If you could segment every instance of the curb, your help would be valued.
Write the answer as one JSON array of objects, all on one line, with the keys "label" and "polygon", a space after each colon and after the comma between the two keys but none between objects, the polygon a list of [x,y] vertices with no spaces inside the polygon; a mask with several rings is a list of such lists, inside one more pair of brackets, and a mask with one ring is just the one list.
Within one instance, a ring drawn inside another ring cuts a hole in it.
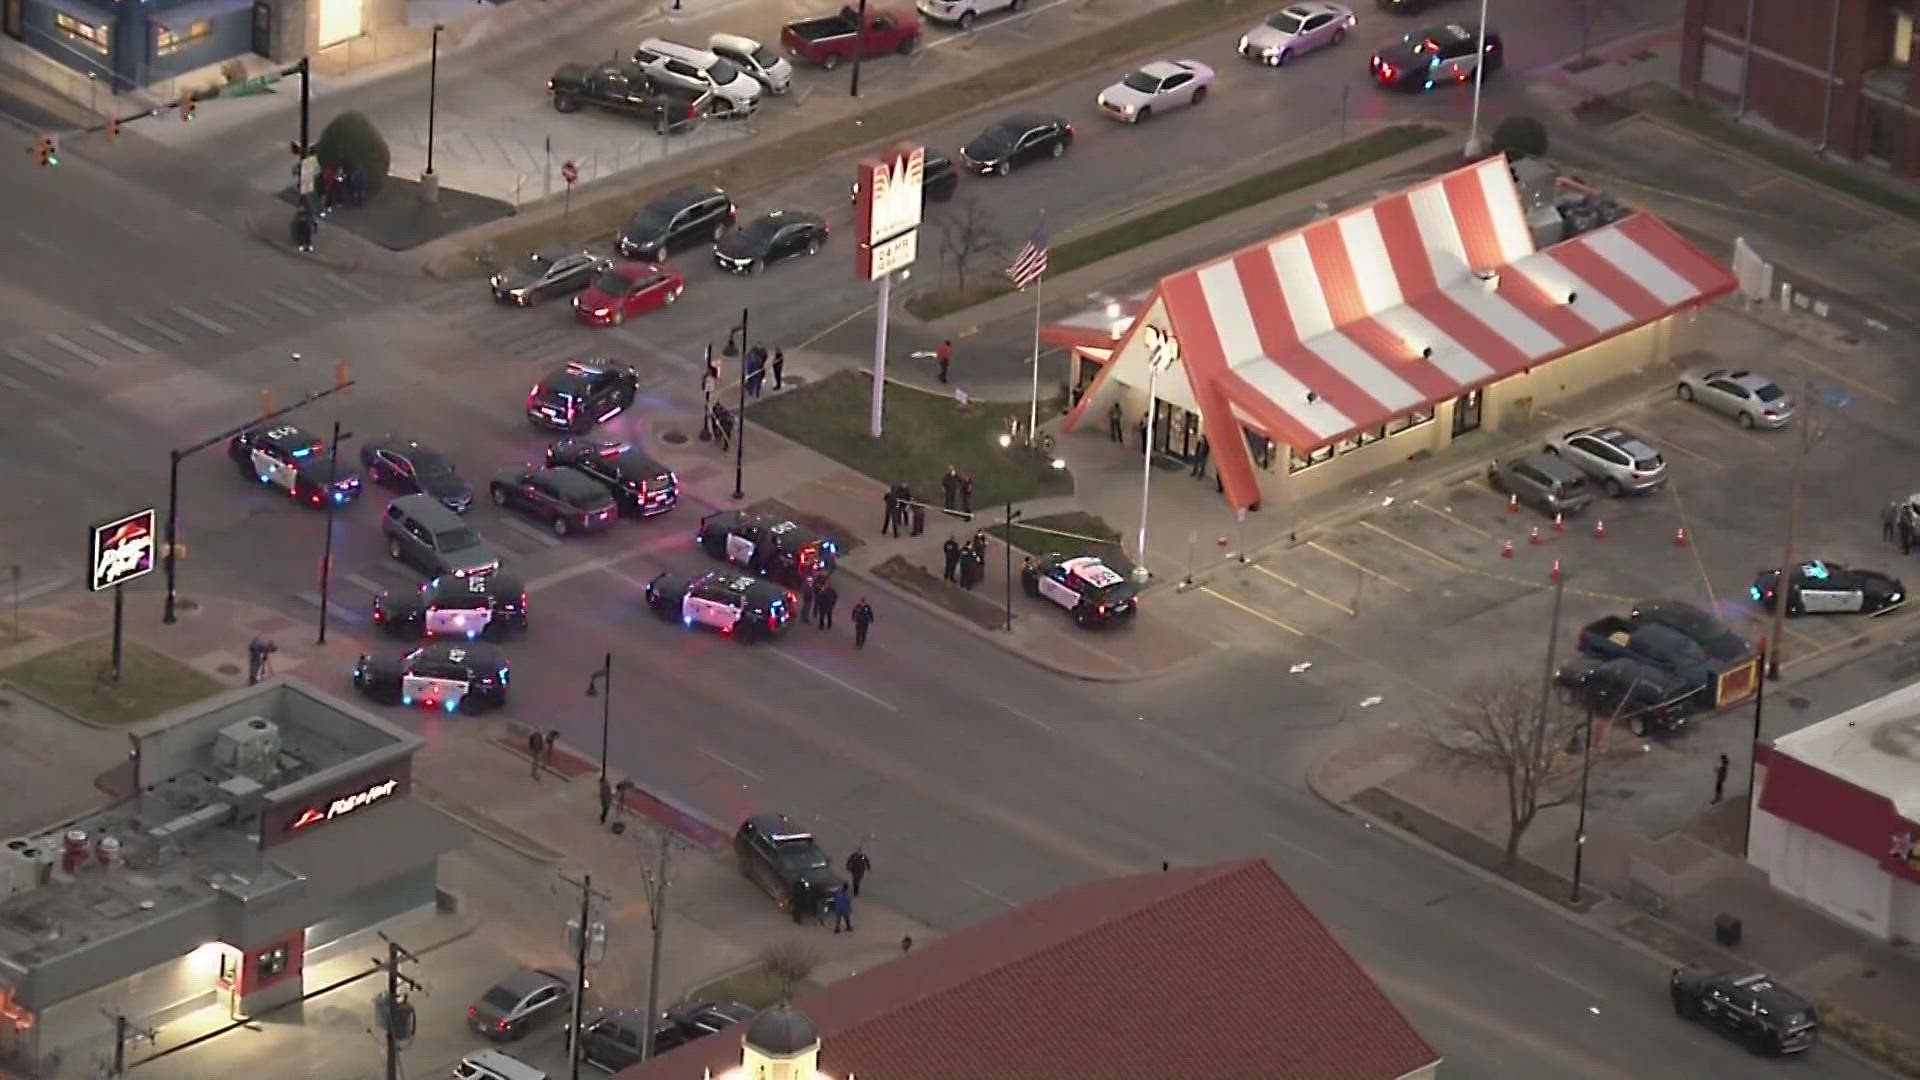
[{"label": "curb", "polygon": [[104,723],[88,719],[50,702],[10,681],[0,681],[0,691],[13,694],[37,706],[63,718],[95,730],[106,731],[126,731],[146,722],[142,721],[121,725]]},{"label": "curb", "polygon": [[245,221],[247,232],[275,252],[298,261],[317,263],[330,269],[341,271],[358,271],[366,263],[363,256],[344,258],[320,251],[316,243],[314,252],[303,254],[291,251],[285,231],[286,223],[283,219],[269,224],[265,219],[271,216],[263,210],[247,214]]},{"label": "curb", "polygon": [[565,861],[568,855],[547,846],[539,841],[458,802],[443,800],[429,785],[421,784],[416,786],[419,798],[482,837],[531,861],[547,865],[556,865]]}]

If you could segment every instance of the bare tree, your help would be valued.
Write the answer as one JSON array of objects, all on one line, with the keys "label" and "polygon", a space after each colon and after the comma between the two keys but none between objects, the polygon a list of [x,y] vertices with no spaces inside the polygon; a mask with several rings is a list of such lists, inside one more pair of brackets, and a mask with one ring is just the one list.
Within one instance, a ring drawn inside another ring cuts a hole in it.
[{"label": "bare tree", "polygon": [[791,939],[771,943],[763,947],[758,954],[758,962],[764,975],[777,991],[781,1004],[791,1004],[797,988],[808,980],[822,958],[819,950],[805,941]]},{"label": "bare tree", "polygon": [[1452,713],[1426,730],[1429,749],[1442,765],[1455,773],[1488,773],[1504,781],[1507,791],[1508,827],[1502,866],[1509,871],[1517,863],[1521,839],[1540,811],[1569,802],[1574,797],[1580,759],[1568,751],[1583,721],[1550,697],[1544,704],[1538,679],[1517,670],[1487,677],[1469,687]]},{"label": "bare tree", "polygon": [[940,242],[943,265],[949,264],[953,267],[960,291],[966,291],[969,272],[976,267],[980,259],[1003,254],[1004,244],[983,204],[977,197],[967,197],[956,210],[942,216],[940,226]]}]

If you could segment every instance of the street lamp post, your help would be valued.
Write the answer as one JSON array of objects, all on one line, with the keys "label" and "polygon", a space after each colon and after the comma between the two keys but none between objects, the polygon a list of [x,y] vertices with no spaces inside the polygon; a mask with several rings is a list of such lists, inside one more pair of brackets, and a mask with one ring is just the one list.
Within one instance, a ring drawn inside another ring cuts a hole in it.
[{"label": "street lamp post", "polygon": [[861,66],[868,33],[867,20],[868,0],[858,0],[856,19],[856,29],[850,85],[850,96],[855,98],[859,96]]},{"label": "street lamp post", "polygon": [[1153,448],[1155,439],[1157,383],[1158,376],[1173,365],[1179,355],[1179,342],[1168,331],[1150,325],[1144,328],[1144,337],[1149,356],[1149,373],[1145,444],[1143,448],[1143,479],[1136,565],[1132,573],[1136,581],[1144,583],[1150,576],[1147,563],[1148,517]]},{"label": "street lamp post", "polygon": [[430,51],[430,75],[427,141],[425,170],[421,180],[421,198],[423,202],[431,204],[437,201],[438,179],[434,169],[434,155],[435,125],[437,109],[437,63],[439,38],[445,28],[443,24],[435,23],[432,28]]},{"label": "street lamp post", "polygon": [[610,745],[611,665],[611,653],[607,652],[604,658],[602,667],[592,673],[584,695],[590,698],[598,695],[602,700],[603,710],[600,755],[600,779],[603,790],[608,782],[608,761]]},{"label": "street lamp post", "polygon": [[1005,631],[1011,633],[1013,625],[1012,599],[1013,595],[1012,544],[1013,526],[1022,516],[1009,501],[1006,506],[1005,519],[1005,534],[1003,538],[1005,551]]},{"label": "street lamp post", "polygon": [[1577,904],[1581,901],[1584,848],[1586,841],[1585,827],[1588,802],[1588,790],[1591,761],[1594,743],[1593,734],[1595,714],[1591,699],[1587,703],[1584,730],[1584,742],[1575,843],[1575,848],[1570,903]]},{"label": "street lamp post", "polygon": [[1466,156],[1473,157],[1482,152],[1478,129],[1487,44],[1488,0],[1481,0],[1478,33],[1477,53],[1471,111],[1470,127],[1465,149]]},{"label": "street lamp post", "polygon": [[1755,698],[1749,754],[1749,770],[1741,853],[1743,857],[1749,855],[1757,781],[1757,754],[1762,735],[1764,696],[1767,679],[1765,673],[1771,643],[1763,638],[1759,644],[1757,670],[1761,673],[1755,684]]},{"label": "street lamp post", "polygon": [[1763,678],[1775,680],[1779,679],[1785,620],[1791,592],[1792,570],[1800,513],[1805,460],[1818,438],[1813,425],[1813,387],[1810,380],[1803,385],[1800,439],[1791,465],[1787,506],[1787,519],[1783,553],[1775,586],[1771,633],[1768,638],[1769,649]]},{"label": "street lamp post", "polygon": [[353,433],[342,431],[340,422],[336,420],[333,426],[332,439],[328,451],[328,484],[323,496],[325,503],[325,535],[320,586],[320,617],[317,644],[325,645],[329,610],[331,571],[331,556],[335,517],[335,508],[339,501],[335,486],[337,482],[338,449],[342,441],[353,438]]},{"label": "street lamp post", "polygon": [[[745,415],[747,400],[747,377],[748,355],[751,351],[748,329],[749,323],[749,309],[743,307],[741,321],[737,328],[730,329],[728,342],[721,352],[728,357],[739,356],[741,360],[741,375],[736,419],[735,448],[736,461],[735,482],[732,498],[742,500],[745,496],[743,483]],[[740,336],[737,344],[734,335],[736,329]]]}]

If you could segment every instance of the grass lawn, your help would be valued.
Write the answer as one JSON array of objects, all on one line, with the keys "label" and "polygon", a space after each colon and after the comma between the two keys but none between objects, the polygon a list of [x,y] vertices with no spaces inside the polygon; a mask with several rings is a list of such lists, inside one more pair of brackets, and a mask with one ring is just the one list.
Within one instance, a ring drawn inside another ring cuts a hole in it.
[{"label": "grass lawn", "polygon": [[[1070,557],[1097,556],[1120,573],[1130,572],[1132,565],[1122,552],[1119,533],[1098,516],[1076,511],[1027,519],[1015,523],[1011,543],[1013,547],[1037,555],[1056,553]],[[988,532],[996,538],[1006,539],[1007,528],[1003,525],[989,527]]]},{"label": "grass lawn", "polygon": [[[1212,220],[1257,205],[1433,141],[1446,133],[1438,127],[1413,124],[1382,128],[1322,152],[1085,234],[1062,240],[1049,251],[1049,274],[1065,273],[1176,234]],[[951,314],[1010,291],[1012,286],[1002,275],[993,275],[964,290],[937,290],[913,296],[904,306],[918,318],[931,319]]]},{"label": "grass lawn", "polygon": [[1648,88],[1636,96],[1636,104],[1646,112],[1711,141],[1722,143],[1792,174],[1916,222],[1920,222],[1920,202],[1851,169],[1827,163],[1790,138],[1777,138],[1743,125],[1721,113],[1670,88]]},{"label": "grass lawn", "polygon": [[133,724],[206,698],[225,688],[212,677],[131,641],[124,644],[122,677],[118,685],[106,682],[111,650],[111,638],[105,636],[72,644],[0,672],[0,678],[42,701],[87,720],[104,724]]},{"label": "grass lawn", "polygon": [[[780,1002],[780,988],[766,976],[762,968],[757,964],[704,984],[687,995],[687,1000],[706,1000],[739,1002],[758,1010],[765,1009]],[[798,1004],[822,988],[819,984],[807,979],[796,986],[793,993],[794,1002]]]},{"label": "grass lawn", "polygon": [[748,422],[764,426],[882,482],[906,481],[919,499],[937,503],[941,494],[940,480],[950,464],[974,479],[974,507],[978,510],[1039,497],[1072,494],[1071,473],[1006,452],[995,441],[1012,415],[1025,422],[1029,407],[1023,403],[975,403],[962,413],[953,398],[890,383],[886,396],[886,434],[877,441],[868,435],[871,377],[865,372],[845,370],[786,394],[749,406]]}]

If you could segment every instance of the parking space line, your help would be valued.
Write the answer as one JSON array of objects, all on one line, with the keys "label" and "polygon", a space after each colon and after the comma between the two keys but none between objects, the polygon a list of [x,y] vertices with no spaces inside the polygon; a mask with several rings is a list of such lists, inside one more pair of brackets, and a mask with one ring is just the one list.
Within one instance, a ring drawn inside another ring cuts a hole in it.
[{"label": "parking space line", "polygon": [[1670,436],[1659,436],[1659,442],[1662,447],[1677,451],[1690,458],[1716,469],[1723,469],[1728,466],[1699,451],[1690,448],[1673,440]]},{"label": "parking space line", "polygon": [[132,320],[148,330],[177,344],[186,344],[187,338],[183,334],[152,319],[142,315],[135,314],[130,316]]},{"label": "parking space line", "polygon": [[[1494,533],[1461,520],[1458,516],[1450,512],[1433,507],[1418,499],[1414,499],[1411,504],[1417,507],[1443,519],[1461,528],[1466,529],[1488,539],[1494,539]],[[1491,496],[1492,492],[1484,488],[1480,489]],[[1472,487],[1471,482],[1462,486]]]},{"label": "parking space line", "polygon": [[1383,573],[1372,569],[1352,559],[1331,550],[1315,541],[1308,541],[1305,546],[1318,551],[1365,574],[1410,594],[1416,592],[1412,588]]},{"label": "parking space line", "polygon": [[1460,572],[1468,572],[1466,567],[1433,551],[1405,539],[1369,521],[1360,521],[1360,525],[1391,541],[1399,544],[1434,562]]},{"label": "parking space line", "polygon": [[1680,526],[1692,540],[1689,547],[1710,602],[1710,610],[1717,610],[1717,596],[1700,551],[1698,537],[1690,526],[1684,503],[1681,496],[1679,483],[1669,478],[1668,489],[1671,495],[1678,515]]},{"label": "parking space line", "polygon": [[1351,608],[1328,598],[1258,563],[1252,563],[1252,568],[1326,605],[1351,617],[1357,613]]},{"label": "parking space line", "polygon": [[[1431,560],[1457,572],[1534,591],[1544,591],[1552,587],[1549,581],[1533,581],[1513,576],[1495,573],[1463,565],[1413,542],[1398,536],[1370,522],[1360,521],[1360,525]],[[1631,603],[1637,598],[1616,594],[1567,586],[1565,592],[1570,595],[1621,603]]]},{"label": "parking space line", "polygon": [[1901,403],[1894,396],[1862,382],[1808,356],[1801,349],[1786,349],[1789,356],[1841,382],[1873,397],[1885,404],[1897,406]]},{"label": "parking space line", "polygon": [[1298,637],[1305,638],[1307,634],[1282,621],[1206,586],[1202,586],[1197,590],[1241,611]]}]

